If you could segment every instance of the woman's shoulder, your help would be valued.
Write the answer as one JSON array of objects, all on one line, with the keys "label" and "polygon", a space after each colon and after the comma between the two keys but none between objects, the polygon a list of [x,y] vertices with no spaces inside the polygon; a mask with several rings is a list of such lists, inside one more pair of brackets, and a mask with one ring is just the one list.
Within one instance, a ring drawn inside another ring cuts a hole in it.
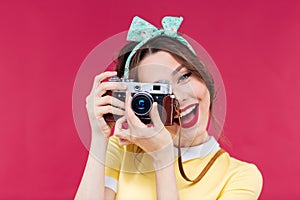
[{"label": "woman's shoulder", "polygon": [[[243,196],[244,195],[249,195],[254,197],[258,197],[262,189],[263,183],[263,177],[259,169],[256,164],[249,162],[244,161],[233,157],[228,153],[226,152],[223,156],[223,162],[226,162],[227,166],[228,166],[227,171],[227,175],[228,179],[223,191],[226,195],[228,191],[228,195],[233,193],[239,195]],[[229,191],[236,191],[234,192],[230,192]]]},{"label": "woman's shoulder", "polygon": [[224,155],[229,162],[229,170],[235,171],[238,172],[247,171],[255,173],[258,175],[261,175],[260,171],[256,165],[256,164],[249,162],[244,161],[231,156],[227,151]]}]

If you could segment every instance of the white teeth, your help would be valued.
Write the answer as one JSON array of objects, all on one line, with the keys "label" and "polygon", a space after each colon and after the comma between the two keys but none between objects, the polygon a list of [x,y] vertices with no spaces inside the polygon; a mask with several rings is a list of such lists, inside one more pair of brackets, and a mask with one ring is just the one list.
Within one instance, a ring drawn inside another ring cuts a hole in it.
[{"label": "white teeth", "polygon": [[[191,113],[189,112],[192,112],[196,107],[196,105],[195,105],[191,107],[180,114],[180,117],[183,117],[189,114]],[[178,116],[175,116],[175,118],[178,118]]]}]

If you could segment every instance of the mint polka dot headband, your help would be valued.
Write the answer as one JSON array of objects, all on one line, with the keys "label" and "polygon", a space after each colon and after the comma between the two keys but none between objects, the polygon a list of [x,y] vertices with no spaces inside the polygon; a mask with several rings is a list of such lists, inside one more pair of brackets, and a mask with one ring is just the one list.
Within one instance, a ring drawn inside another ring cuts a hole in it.
[{"label": "mint polka dot headband", "polygon": [[134,48],[129,55],[126,61],[125,65],[124,74],[124,78],[128,78],[129,74],[129,67],[130,61],[131,59],[138,49],[148,41],[153,38],[162,35],[164,35],[175,38],[181,42],[185,45],[195,54],[196,54],[194,50],[190,44],[181,36],[177,34],[177,30],[178,30],[183,20],[183,18],[181,17],[177,17],[167,16],[162,19],[162,23],[163,29],[159,29],[154,26],[148,22],[137,16],[136,15],[133,19],[127,35],[127,39],[128,41],[132,41],[139,42]]}]

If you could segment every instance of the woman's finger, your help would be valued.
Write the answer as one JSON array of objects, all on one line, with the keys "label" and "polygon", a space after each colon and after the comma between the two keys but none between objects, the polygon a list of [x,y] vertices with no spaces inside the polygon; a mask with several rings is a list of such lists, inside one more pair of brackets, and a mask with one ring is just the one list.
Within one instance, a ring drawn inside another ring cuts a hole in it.
[{"label": "woman's finger", "polygon": [[126,139],[120,138],[119,136],[118,141],[119,145],[122,146],[130,144],[132,144],[132,142],[131,142]]},{"label": "woman's finger", "polygon": [[109,105],[105,106],[103,106],[97,107],[95,109],[95,115],[101,117],[105,114],[106,114],[110,113],[114,115],[118,115],[122,116],[125,115],[125,111],[119,108]]},{"label": "woman's finger", "polygon": [[122,101],[112,96],[108,95],[106,96],[104,96],[95,100],[95,105],[98,106],[112,105],[112,106],[120,108],[125,109],[125,103]]},{"label": "woman's finger", "polygon": [[130,130],[128,129],[124,129],[123,127],[123,123],[127,122],[126,121],[126,117],[124,116],[120,118],[116,121],[114,133],[115,136],[121,139],[121,142],[124,142],[125,140],[129,142],[131,141],[130,138],[131,140],[130,134]]},{"label": "woman's finger", "polygon": [[128,124],[131,129],[136,129],[137,127],[142,128],[146,127],[147,126],[143,123],[142,123],[140,119],[136,116],[131,107],[131,103],[132,99],[130,92],[126,91],[125,106],[125,114]]},{"label": "woman's finger", "polygon": [[116,119],[115,127],[115,130],[118,131],[122,129],[123,129],[123,125],[122,127],[123,123],[127,122],[126,121],[126,117],[124,116],[120,117],[117,121]]},{"label": "woman's finger", "polygon": [[159,129],[164,127],[164,125],[161,120],[158,109],[158,105],[157,102],[154,102],[152,106],[152,108],[150,112],[150,117],[153,124],[155,128],[159,128]]},{"label": "woman's finger", "polygon": [[100,98],[109,90],[126,90],[127,88],[128,87],[124,84],[120,82],[102,82],[102,83],[98,85],[95,91],[96,96]]},{"label": "woman's finger", "polygon": [[109,137],[111,133],[111,129],[109,125],[108,125],[103,117],[99,117],[98,115],[97,119],[99,123],[98,123],[100,127],[98,127],[102,130],[102,134],[103,133],[105,137]]},{"label": "woman's finger", "polygon": [[91,90],[94,90],[100,85],[102,81],[110,77],[118,75],[117,74],[117,72],[115,71],[107,71],[105,72],[104,72],[100,74],[95,77],[93,85],[93,89]]}]

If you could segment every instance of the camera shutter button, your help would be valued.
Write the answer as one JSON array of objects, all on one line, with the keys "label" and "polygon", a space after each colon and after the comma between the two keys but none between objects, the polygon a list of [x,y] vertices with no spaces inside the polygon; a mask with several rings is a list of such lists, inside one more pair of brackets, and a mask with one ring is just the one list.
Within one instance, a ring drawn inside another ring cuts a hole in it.
[{"label": "camera shutter button", "polygon": [[138,91],[142,88],[138,85],[137,85],[133,87],[135,88],[134,89],[137,91]]}]

